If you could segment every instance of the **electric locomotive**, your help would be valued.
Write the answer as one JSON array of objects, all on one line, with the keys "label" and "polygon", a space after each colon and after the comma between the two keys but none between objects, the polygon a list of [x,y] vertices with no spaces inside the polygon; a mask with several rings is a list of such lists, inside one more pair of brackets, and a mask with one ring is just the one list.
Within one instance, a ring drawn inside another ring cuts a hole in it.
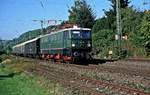
[{"label": "electric locomotive", "polygon": [[87,28],[83,28],[73,27],[74,28],[70,28],[61,30],[45,35],[44,36],[40,38],[40,52],[43,58],[53,59],[58,60],[68,61],[72,61],[84,59],[89,59],[90,57],[89,52],[91,52],[92,48],[92,41],[91,34],[91,30]]}]

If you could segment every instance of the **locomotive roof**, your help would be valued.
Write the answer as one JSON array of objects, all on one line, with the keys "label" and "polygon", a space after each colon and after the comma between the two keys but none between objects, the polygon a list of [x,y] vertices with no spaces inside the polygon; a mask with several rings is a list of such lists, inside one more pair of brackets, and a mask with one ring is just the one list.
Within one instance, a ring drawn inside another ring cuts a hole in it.
[{"label": "locomotive roof", "polygon": [[48,36],[52,34],[54,34],[68,30],[92,30],[88,28],[82,28],[76,27],[74,28],[68,28],[56,31],[57,32],[52,32],[48,34],[44,35],[41,35],[35,38],[24,42],[16,45],[11,48],[19,47],[31,42],[35,41],[40,38]]},{"label": "locomotive roof", "polygon": [[84,28],[76,27],[74,28],[69,28],[63,29],[53,32],[50,33],[42,36],[41,38],[44,37],[54,34],[68,30],[92,30],[88,28]]}]

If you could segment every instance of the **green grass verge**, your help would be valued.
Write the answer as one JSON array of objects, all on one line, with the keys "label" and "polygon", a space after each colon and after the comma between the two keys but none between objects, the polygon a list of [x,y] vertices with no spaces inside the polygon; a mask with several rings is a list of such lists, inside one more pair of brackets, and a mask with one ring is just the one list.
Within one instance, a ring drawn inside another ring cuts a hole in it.
[{"label": "green grass verge", "polygon": [[[22,75],[16,75],[13,77],[4,78],[0,78],[0,95],[47,95],[46,92],[46,90],[37,84],[37,79],[34,77],[29,77],[24,74],[20,74]],[[51,95],[53,94],[48,94]]]},{"label": "green grass verge", "polygon": [[[0,55],[0,60],[1,58],[4,63],[0,63],[0,95],[59,95],[63,92],[63,88],[58,84],[42,77],[40,76],[33,75],[29,75],[24,73],[25,69],[25,68],[29,68],[33,66],[34,66],[33,62],[25,59],[18,59],[11,57],[3,56],[2,58]],[[13,77],[12,75],[13,73]]]}]

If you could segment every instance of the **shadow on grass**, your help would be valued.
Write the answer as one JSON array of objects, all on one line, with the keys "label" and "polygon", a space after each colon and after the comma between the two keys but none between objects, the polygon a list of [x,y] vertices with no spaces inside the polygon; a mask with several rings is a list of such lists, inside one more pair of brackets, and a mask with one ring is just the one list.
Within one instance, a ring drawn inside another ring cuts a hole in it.
[{"label": "shadow on grass", "polygon": [[13,78],[15,74],[16,73],[9,73],[11,74],[6,74],[0,75],[0,80],[2,80],[8,78]]}]

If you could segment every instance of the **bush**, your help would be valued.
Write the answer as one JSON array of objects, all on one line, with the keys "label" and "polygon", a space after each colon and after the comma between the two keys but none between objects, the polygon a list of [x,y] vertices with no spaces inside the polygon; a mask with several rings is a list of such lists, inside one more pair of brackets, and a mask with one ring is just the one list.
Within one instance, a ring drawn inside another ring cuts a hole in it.
[{"label": "bush", "polygon": [[97,53],[94,53],[100,55],[98,56],[102,58],[110,56],[109,55],[109,51],[113,51],[113,53],[112,57],[116,54],[113,54],[117,52],[114,52],[118,49],[115,49],[115,32],[111,31],[113,30],[108,30],[106,29],[104,30],[99,30],[99,31],[95,33],[94,32],[92,36],[93,40],[92,39],[93,43],[94,51]]}]

